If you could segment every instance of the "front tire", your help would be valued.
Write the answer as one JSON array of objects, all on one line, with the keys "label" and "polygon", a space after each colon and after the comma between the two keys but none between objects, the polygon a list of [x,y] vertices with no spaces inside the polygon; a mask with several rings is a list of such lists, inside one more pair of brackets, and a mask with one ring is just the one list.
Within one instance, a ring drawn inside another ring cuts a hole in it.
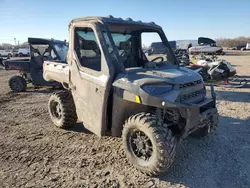
[{"label": "front tire", "polygon": [[22,77],[20,76],[14,76],[10,78],[9,82],[9,86],[12,91],[17,92],[22,92],[26,90],[27,86],[26,80]]},{"label": "front tire", "polygon": [[65,91],[60,91],[53,94],[51,96],[48,103],[48,110],[52,121],[57,127],[62,128],[70,127],[76,124],[77,120],[77,117],[75,105],[73,99],[73,98],[70,92],[63,90]]},{"label": "front tire", "polygon": [[157,175],[166,171],[173,163],[176,152],[177,139],[172,135],[172,131],[168,128],[163,125],[158,125],[155,115],[148,113],[139,113],[128,118],[124,126],[122,134],[123,143],[125,151],[127,157],[137,169],[144,173],[148,175]]}]

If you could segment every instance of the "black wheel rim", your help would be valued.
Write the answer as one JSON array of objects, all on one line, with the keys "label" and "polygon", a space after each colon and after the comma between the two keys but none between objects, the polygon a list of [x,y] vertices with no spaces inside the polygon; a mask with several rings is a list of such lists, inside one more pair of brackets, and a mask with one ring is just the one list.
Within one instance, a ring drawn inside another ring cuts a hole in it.
[{"label": "black wheel rim", "polygon": [[153,152],[153,146],[151,141],[149,137],[143,132],[137,129],[133,129],[130,135],[129,142],[131,149],[133,153],[136,157],[145,161],[149,161],[152,156]]},{"label": "black wheel rim", "polygon": [[13,80],[12,82],[12,86],[15,90],[19,91],[21,88],[21,82],[20,84],[18,80]]},{"label": "black wheel rim", "polygon": [[61,119],[62,115],[62,109],[60,104],[56,101],[52,101],[50,107],[51,112],[52,116],[58,119],[58,120]]}]

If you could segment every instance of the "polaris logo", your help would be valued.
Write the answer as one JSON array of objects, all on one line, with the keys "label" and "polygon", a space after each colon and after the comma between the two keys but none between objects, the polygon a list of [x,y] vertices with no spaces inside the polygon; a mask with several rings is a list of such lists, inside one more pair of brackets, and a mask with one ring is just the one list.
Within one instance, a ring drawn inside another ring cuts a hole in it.
[{"label": "polaris logo", "polygon": [[199,80],[196,80],[198,81],[189,82],[184,84],[180,84],[180,86],[178,87],[183,88],[193,86],[201,83],[203,81]]}]

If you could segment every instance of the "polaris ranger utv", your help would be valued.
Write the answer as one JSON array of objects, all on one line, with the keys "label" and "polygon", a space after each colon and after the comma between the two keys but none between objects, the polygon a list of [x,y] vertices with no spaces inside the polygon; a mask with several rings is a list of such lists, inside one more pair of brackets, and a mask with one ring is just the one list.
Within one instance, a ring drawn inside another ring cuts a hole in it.
[{"label": "polaris ranger utv", "polygon": [[11,77],[9,81],[9,86],[13,92],[19,92],[26,91],[27,83],[31,83],[35,86],[60,86],[60,83],[56,82],[46,82],[43,78],[43,64],[44,60],[49,60],[58,61],[66,64],[65,59],[67,54],[68,48],[66,42],[52,39],[30,38],[28,38],[28,42],[30,46],[30,57],[26,58],[10,59],[3,61],[2,65],[4,66],[5,70],[18,70],[20,74],[15,76]]},{"label": "polaris ranger utv", "polygon": [[[78,120],[82,122],[87,129],[100,136],[106,135],[121,136],[127,157],[137,169],[149,175],[156,175],[167,170],[173,162],[175,156],[177,144],[184,138],[191,134],[195,136],[205,136],[218,126],[218,117],[215,94],[211,86],[211,92],[207,92],[201,76],[193,71],[179,66],[161,27],[152,22],[146,23],[139,21],[134,21],[130,19],[125,19],[110,17],[87,17],[72,20],[69,26],[70,37],[67,64],[45,61],[44,66],[44,79],[48,81],[58,81],[67,89],[53,94],[49,99],[48,108],[51,119],[57,127],[64,128],[75,125]],[[149,61],[142,50],[142,33],[154,33],[159,36],[166,48],[167,61],[161,56]]]}]

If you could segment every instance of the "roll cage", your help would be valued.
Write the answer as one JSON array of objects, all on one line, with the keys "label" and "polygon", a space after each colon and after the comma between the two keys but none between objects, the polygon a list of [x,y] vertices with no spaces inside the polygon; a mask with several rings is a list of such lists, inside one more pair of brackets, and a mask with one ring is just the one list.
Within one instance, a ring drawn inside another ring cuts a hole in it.
[{"label": "roll cage", "polygon": [[[63,45],[67,46],[66,41],[63,41],[51,39],[33,38],[28,38],[28,42],[30,47],[30,52],[31,58],[33,58],[35,53],[36,53],[41,56],[44,57],[45,53],[47,53],[47,51],[50,55],[53,50],[54,55],[55,53],[56,58],[52,60],[65,61],[67,60],[61,58],[58,52],[55,47],[55,45]],[[41,54],[40,50],[37,47],[38,46],[47,46]]]},{"label": "roll cage", "polygon": [[168,58],[168,62],[178,65],[178,62],[175,56],[161,27],[152,22],[146,23],[139,21],[134,21],[131,19],[124,20],[120,18],[115,18],[111,17],[92,17],[80,18],[72,20],[69,26],[69,30],[72,25],[81,23],[88,23],[93,24],[101,28],[101,32],[97,34],[102,36],[103,40],[105,44],[104,45],[105,51],[110,51],[108,50],[111,46],[112,50],[112,59],[116,59],[118,61],[113,61],[118,72],[125,72],[125,68],[128,68],[124,64],[118,52],[119,48],[115,43],[113,39],[112,34],[117,33],[124,34],[131,34],[132,36],[133,43],[131,47],[133,50],[134,48],[137,54],[139,50],[142,56],[134,58],[141,67],[145,60],[141,44],[141,32],[154,32],[158,33],[163,43],[166,47],[166,54]]}]

